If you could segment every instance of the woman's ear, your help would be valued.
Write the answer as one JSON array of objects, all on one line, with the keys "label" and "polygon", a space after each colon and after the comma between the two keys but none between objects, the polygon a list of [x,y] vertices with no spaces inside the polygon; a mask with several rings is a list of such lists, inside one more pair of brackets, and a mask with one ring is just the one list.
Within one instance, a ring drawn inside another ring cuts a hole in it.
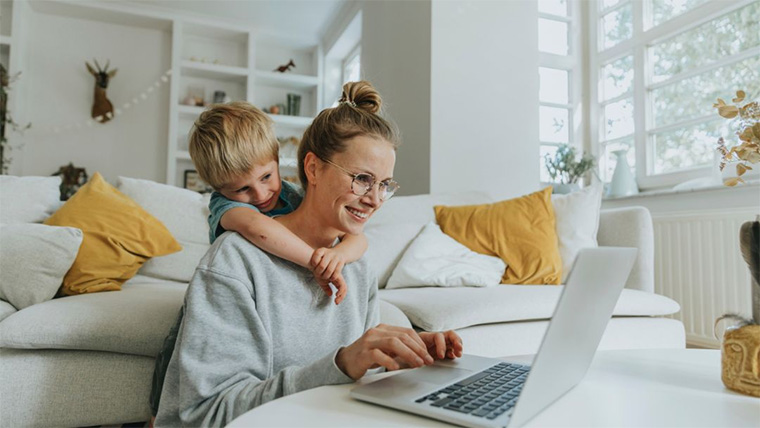
[{"label": "woman's ear", "polygon": [[317,181],[317,174],[319,158],[312,152],[308,152],[305,156],[303,164],[304,166],[304,171],[309,185],[315,185]]}]

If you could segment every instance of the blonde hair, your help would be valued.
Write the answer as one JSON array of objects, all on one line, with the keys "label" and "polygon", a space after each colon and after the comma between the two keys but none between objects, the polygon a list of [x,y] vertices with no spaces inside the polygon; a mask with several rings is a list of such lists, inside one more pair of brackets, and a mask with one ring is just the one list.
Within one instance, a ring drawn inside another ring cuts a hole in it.
[{"label": "blonde hair", "polygon": [[213,188],[218,190],[240,176],[249,172],[255,166],[279,159],[279,145],[274,133],[271,119],[259,109],[246,102],[233,102],[231,103],[214,105],[202,113],[194,124],[189,137],[189,152],[196,169],[201,178]]},{"label": "blonde hair", "polygon": [[298,174],[303,188],[307,189],[308,185],[304,167],[304,160],[307,153],[312,151],[319,159],[328,160],[336,153],[344,152],[346,148],[346,141],[359,136],[365,136],[379,138],[389,142],[395,150],[400,143],[399,133],[395,125],[381,116],[382,99],[376,89],[367,81],[345,83],[338,107],[324,109],[315,119],[304,133],[298,152]]}]

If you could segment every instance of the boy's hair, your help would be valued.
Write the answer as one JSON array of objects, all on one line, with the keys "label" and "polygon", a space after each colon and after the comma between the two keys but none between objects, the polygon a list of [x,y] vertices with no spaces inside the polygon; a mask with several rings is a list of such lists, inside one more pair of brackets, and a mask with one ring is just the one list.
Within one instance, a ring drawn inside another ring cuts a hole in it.
[{"label": "boy's hair", "polygon": [[259,109],[247,102],[233,102],[225,104],[217,104],[204,111],[195,122],[189,136],[189,153],[201,179],[217,191],[238,177],[247,173],[256,165],[260,165],[279,159],[279,145],[274,132],[271,119]]},{"label": "boy's hair", "polygon": [[330,160],[335,153],[346,151],[346,141],[359,136],[365,136],[382,139],[390,143],[395,151],[400,143],[400,136],[395,124],[381,116],[382,99],[376,89],[367,81],[345,83],[338,107],[324,109],[319,113],[304,133],[298,152],[298,174],[304,190],[309,187],[304,169],[304,160],[307,153],[312,152],[319,158],[323,160]]}]

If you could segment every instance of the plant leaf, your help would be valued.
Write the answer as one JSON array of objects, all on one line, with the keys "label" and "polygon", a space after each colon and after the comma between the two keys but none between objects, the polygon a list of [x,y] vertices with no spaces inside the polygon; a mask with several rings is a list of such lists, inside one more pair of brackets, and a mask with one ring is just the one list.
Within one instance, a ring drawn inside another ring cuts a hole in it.
[{"label": "plant leaf", "polygon": [[753,133],[756,138],[760,139],[760,122],[756,122],[752,127]]},{"label": "plant leaf", "polygon": [[738,90],[736,93],[737,97],[731,100],[735,103],[739,103],[742,102],[745,98],[746,97],[746,93],[742,90]]},{"label": "plant leaf", "polygon": [[718,106],[724,106],[726,105],[725,101],[720,98],[718,98],[717,101]]},{"label": "plant leaf", "polygon": [[741,176],[749,169],[742,163],[738,163],[736,166],[736,168],[737,176]]},{"label": "plant leaf", "polygon": [[739,182],[744,183],[744,180],[739,177],[733,177],[735,178],[731,178],[724,181],[724,185],[732,187],[737,185]]},{"label": "plant leaf", "polygon": [[739,112],[739,109],[735,106],[728,106],[725,105],[718,107],[719,116],[729,119],[733,118],[737,116]]},{"label": "plant leaf", "polygon": [[744,131],[740,134],[739,135],[739,139],[743,141],[750,142],[752,141],[753,135],[753,130],[750,126],[744,129]]}]

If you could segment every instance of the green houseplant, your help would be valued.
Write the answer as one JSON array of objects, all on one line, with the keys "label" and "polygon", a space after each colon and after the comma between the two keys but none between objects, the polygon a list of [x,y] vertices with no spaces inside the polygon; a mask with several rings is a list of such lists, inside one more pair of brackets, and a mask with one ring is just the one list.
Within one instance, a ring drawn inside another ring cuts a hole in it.
[{"label": "green houseplant", "polygon": [[0,65],[0,174],[8,174],[11,161],[10,152],[12,148],[10,143],[6,136],[7,130],[10,129],[14,131],[22,131],[31,127],[31,122],[23,127],[14,121],[7,107],[8,97],[8,93],[11,89],[10,86],[18,77],[20,73],[10,76],[4,66]]},{"label": "green houseplant", "polygon": [[567,193],[579,188],[578,182],[585,174],[593,169],[596,164],[595,158],[591,155],[584,152],[582,156],[578,155],[575,147],[565,144],[560,144],[553,156],[547,153],[544,157],[545,166],[552,182],[560,184],[555,187],[555,193]]}]

